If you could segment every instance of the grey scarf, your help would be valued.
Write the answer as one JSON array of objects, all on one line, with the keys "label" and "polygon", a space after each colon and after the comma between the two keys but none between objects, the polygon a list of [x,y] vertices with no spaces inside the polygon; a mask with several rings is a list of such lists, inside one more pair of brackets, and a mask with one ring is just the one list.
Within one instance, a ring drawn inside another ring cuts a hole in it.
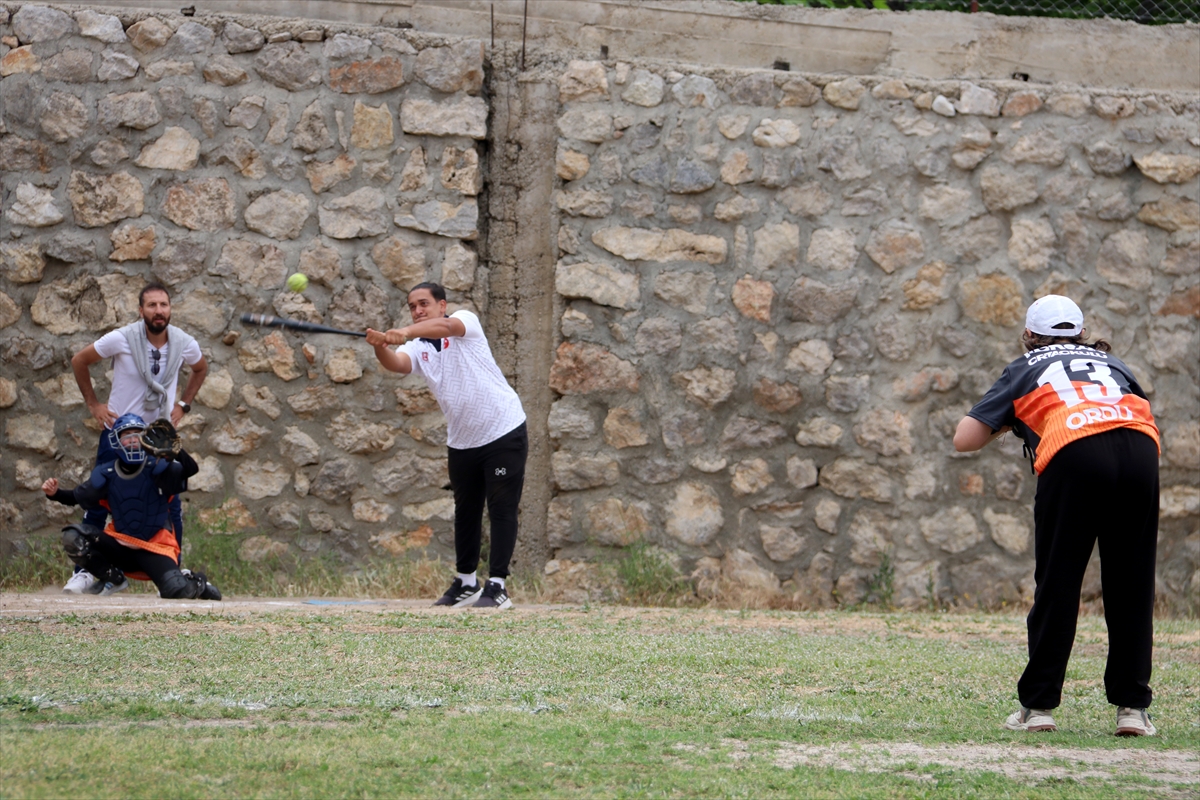
[{"label": "grey scarf", "polygon": [[144,412],[141,416],[148,422],[160,418],[169,418],[171,410],[168,406],[168,397],[165,387],[178,372],[182,363],[184,349],[188,349],[194,338],[173,325],[168,325],[167,332],[169,345],[166,362],[157,376],[152,373],[149,361],[149,345],[144,319],[119,329],[128,343],[136,366],[147,387],[143,402]]}]

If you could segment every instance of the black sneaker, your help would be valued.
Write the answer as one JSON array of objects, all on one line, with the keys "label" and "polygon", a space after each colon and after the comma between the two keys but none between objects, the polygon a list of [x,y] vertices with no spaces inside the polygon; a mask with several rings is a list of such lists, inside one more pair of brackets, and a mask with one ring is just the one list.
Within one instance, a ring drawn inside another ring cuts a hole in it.
[{"label": "black sneaker", "polygon": [[512,602],[502,585],[493,581],[487,581],[482,591],[482,595],[473,606],[475,608],[486,608],[507,609],[512,607]]},{"label": "black sneaker", "polygon": [[199,599],[215,601],[220,601],[223,599],[220,590],[214,585],[206,581],[205,583],[205,587],[200,596]]},{"label": "black sneaker", "polygon": [[188,571],[187,575],[190,580],[200,585],[199,593],[195,595],[195,599],[218,601],[222,601],[222,594],[216,586],[208,582],[204,573]]},{"label": "black sneaker", "polygon": [[433,606],[447,606],[458,608],[473,604],[479,597],[482,591],[480,585],[464,586],[460,578],[455,578],[452,584],[442,596],[435,602]]}]

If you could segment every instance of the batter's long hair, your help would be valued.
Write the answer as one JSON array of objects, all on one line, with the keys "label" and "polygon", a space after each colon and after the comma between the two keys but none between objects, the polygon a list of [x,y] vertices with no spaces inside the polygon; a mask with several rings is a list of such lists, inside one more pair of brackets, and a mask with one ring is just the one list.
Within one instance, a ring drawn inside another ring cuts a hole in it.
[{"label": "batter's long hair", "polygon": [[[1083,340],[1086,329],[1076,336],[1050,336],[1034,333],[1026,329],[1022,335],[1022,342],[1027,352],[1054,344],[1070,344],[1087,347],[1103,352],[1111,352],[1111,346],[1107,341],[1100,339],[1090,343]],[[1069,327],[1069,323],[1062,323],[1059,325]]]}]

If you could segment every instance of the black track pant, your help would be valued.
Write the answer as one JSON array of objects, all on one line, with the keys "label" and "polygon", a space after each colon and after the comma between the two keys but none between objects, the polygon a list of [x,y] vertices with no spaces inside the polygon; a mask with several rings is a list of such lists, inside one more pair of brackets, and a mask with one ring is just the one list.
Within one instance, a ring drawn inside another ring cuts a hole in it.
[{"label": "black track pant", "polygon": [[1035,600],[1028,617],[1029,662],[1018,684],[1020,703],[1028,708],[1053,709],[1060,704],[1065,674],[1075,635],[1083,576],[1095,543],[1099,543],[1105,617],[1109,635],[1109,650],[1104,679],[1108,701],[1114,705],[1141,708],[1151,705],[1150,685],[1159,491],[1157,447],[1151,437],[1123,427],[1072,442],[1056,454],[1039,477],[1035,503]]},{"label": "black track pant", "polygon": [[481,551],[482,517],[486,501],[490,524],[489,576],[507,578],[517,536],[519,503],[521,499],[528,448],[527,426],[523,422],[519,427],[488,444],[476,448],[462,449],[449,448],[448,469],[455,500],[455,532],[456,568],[459,573],[468,574],[477,571]]}]

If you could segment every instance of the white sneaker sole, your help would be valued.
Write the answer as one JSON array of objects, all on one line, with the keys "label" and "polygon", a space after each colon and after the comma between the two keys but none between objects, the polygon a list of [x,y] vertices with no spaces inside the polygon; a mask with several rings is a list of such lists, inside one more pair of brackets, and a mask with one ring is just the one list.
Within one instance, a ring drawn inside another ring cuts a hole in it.
[{"label": "white sneaker sole", "polygon": [[1011,725],[1005,723],[1003,727],[1008,730],[1030,732],[1050,732],[1057,731],[1057,727],[1055,724]]},{"label": "white sneaker sole", "polygon": [[461,608],[473,605],[482,595],[483,588],[482,585],[478,585],[477,589],[474,593],[450,606],[450,608]]},{"label": "white sneaker sole", "polygon": [[63,594],[73,595],[92,594],[99,580],[94,579],[86,584],[76,581],[72,578],[63,588]]},{"label": "white sneaker sole", "polygon": [[1152,736],[1156,734],[1156,729],[1130,725],[1131,726],[1121,726],[1116,729],[1115,735],[1121,737]]}]

